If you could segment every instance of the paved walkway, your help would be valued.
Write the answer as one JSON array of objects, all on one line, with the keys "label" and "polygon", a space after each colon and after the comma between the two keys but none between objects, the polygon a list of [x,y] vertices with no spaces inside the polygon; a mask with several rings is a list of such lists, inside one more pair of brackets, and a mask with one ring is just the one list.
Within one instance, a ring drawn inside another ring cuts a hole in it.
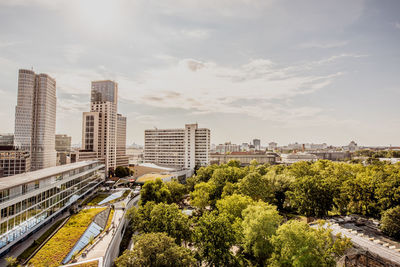
[{"label": "paved walkway", "polygon": [[114,203],[115,208],[112,223],[110,227],[110,231],[107,233],[102,233],[100,237],[98,238],[100,238],[86,255],[86,257],[81,257],[83,256],[78,257],[77,260],[79,262],[85,261],[102,257],[104,257],[110,243],[113,237],[115,231],[119,224],[119,223],[124,215],[124,210],[120,209],[126,206],[126,205],[125,201],[119,201],[121,202]]},{"label": "paved walkway", "polygon": [[7,264],[5,259],[8,257],[12,257],[16,258],[22,253],[30,246],[34,243],[33,242],[46,232],[55,222],[61,219],[63,219],[69,216],[69,212],[67,211],[58,216],[54,219],[53,223],[49,223],[44,225],[40,230],[36,232],[31,236],[27,239],[16,245],[5,255],[0,258],[0,266],[6,266]]}]

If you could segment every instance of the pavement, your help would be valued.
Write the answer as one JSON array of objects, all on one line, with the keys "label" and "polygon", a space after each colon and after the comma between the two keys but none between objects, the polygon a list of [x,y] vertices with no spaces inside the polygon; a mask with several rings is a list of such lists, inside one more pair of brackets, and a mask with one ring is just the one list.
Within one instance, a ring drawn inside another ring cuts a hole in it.
[{"label": "pavement", "polygon": [[324,227],[328,227],[332,230],[332,234],[335,235],[339,233],[351,239],[353,243],[369,251],[395,263],[400,264],[400,252],[395,250],[388,247],[383,246],[380,241],[375,241],[380,239],[374,238],[374,240],[370,240],[368,236],[360,236],[360,234],[353,230],[341,227],[337,224],[333,224],[331,225],[324,225]]},{"label": "pavement", "polygon": [[115,208],[113,217],[109,232],[107,233],[103,232],[88,253],[87,251],[85,258],[81,256],[77,258],[77,262],[81,262],[85,261],[104,257],[111,242],[114,234],[117,228],[125,213],[124,209],[127,205],[128,200],[124,200],[113,204]]}]

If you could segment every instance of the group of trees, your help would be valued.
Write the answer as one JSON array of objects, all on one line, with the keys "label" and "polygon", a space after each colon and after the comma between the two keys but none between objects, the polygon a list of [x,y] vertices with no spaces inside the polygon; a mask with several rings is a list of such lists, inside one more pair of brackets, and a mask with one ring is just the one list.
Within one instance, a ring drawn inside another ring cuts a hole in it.
[{"label": "group of trees", "polygon": [[216,200],[235,193],[249,196],[254,200],[259,200],[276,205],[280,211],[292,211],[301,215],[321,217],[331,214],[357,214],[379,218],[387,210],[400,205],[400,165],[380,162],[376,164],[366,166],[359,164],[341,163],[322,160],[315,162],[300,162],[287,166],[278,165],[272,166],[258,165],[254,163],[249,166],[240,168],[237,162],[231,162],[227,164],[218,166],[214,165],[198,169],[197,175],[188,179],[188,187],[193,190],[191,194],[192,204],[200,209],[210,206],[211,208],[215,207]]},{"label": "group of trees", "polygon": [[[289,166],[277,165],[273,166],[261,165],[254,161],[248,166],[242,168],[239,161],[231,161],[226,164],[199,168],[194,176],[188,179],[185,186],[175,181],[164,183],[160,180],[145,183],[141,192],[140,207],[129,210],[128,215],[132,229],[138,236],[134,247],[135,253],[128,251],[123,254],[117,262],[117,266],[191,266],[195,265],[224,266],[334,266],[336,260],[351,244],[348,239],[332,236],[330,231],[321,226],[311,227],[305,222],[297,220],[287,220],[287,214],[321,217],[337,214],[357,214],[382,218],[382,231],[394,237],[399,237],[400,229],[400,164],[395,165],[382,163],[365,166],[361,164],[339,163],[323,160],[315,162],[299,162]],[[181,202],[185,195],[190,195],[190,204],[196,209],[191,218],[183,213],[177,204]],[[144,247],[151,239],[155,242],[151,247]],[[168,251],[165,244],[170,244]],[[149,261],[155,263],[146,265]],[[164,264],[167,260],[170,264]]]}]

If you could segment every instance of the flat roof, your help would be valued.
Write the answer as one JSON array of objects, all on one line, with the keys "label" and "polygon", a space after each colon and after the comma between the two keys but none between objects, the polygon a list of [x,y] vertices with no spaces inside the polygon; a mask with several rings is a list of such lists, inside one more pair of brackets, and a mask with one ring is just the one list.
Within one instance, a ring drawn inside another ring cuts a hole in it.
[{"label": "flat roof", "polygon": [[99,161],[81,161],[83,162],[78,162],[64,165],[47,168],[34,171],[30,172],[23,173],[11,176],[0,178],[0,190],[11,188],[18,185],[27,183],[42,179],[50,176],[65,172],[71,170],[89,165]]}]

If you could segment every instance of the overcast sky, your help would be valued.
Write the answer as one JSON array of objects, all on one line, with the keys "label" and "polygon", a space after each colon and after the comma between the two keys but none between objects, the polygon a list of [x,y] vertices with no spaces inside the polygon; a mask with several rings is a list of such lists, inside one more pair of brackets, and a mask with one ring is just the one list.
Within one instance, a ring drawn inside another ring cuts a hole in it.
[{"label": "overcast sky", "polygon": [[80,143],[82,112],[89,110],[90,81],[111,78],[119,83],[119,112],[128,117],[127,142],[143,144],[144,130],[155,127],[162,128],[183,127],[185,123],[199,122],[199,126],[211,129],[212,143],[232,142],[241,143],[258,137],[263,144],[275,140],[279,145],[297,141],[343,145],[355,140],[359,145],[400,145],[400,0],[383,0],[367,1],[357,0],[307,1],[277,0],[31,0],[0,0],[0,132],[13,132],[17,89],[17,73],[20,68],[33,68],[38,73],[47,73],[57,80],[57,132],[71,135],[74,143]]}]

